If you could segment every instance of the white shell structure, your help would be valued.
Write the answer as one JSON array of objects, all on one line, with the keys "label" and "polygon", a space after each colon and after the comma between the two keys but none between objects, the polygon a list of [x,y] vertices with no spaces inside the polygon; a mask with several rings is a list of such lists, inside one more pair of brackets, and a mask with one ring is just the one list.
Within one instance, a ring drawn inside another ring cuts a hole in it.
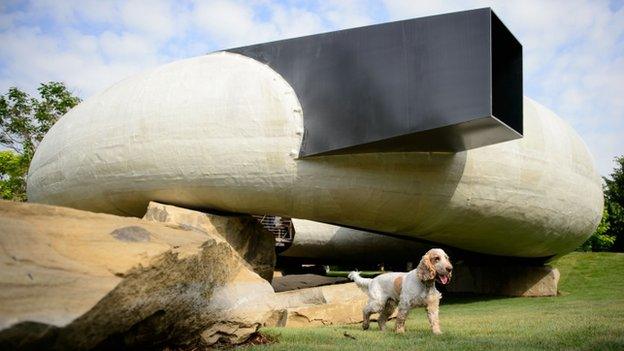
[{"label": "white shell structure", "polygon": [[312,221],[292,218],[292,222],[296,233],[290,246],[278,255],[285,257],[308,259],[312,261],[331,262],[366,262],[370,263],[389,262],[400,262],[417,261],[421,258],[417,253],[425,251],[428,247],[421,242],[385,235]]},{"label": "white shell structure", "polygon": [[523,257],[546,257],[571,251],[580,245],[595,229],[601,217],[603,202],[601,186],[592,158],[580,137],[554,113],[530,99],[524,99],[524,138],[458,153],[378,153],[297,158],[303,135],[303,121],[305,117],[294,91],[282,77],[267,66],[246,57],[229,53],[217,53],[172,63],[125,80],[80,104],[60,119],[43,140],[32,161],[28,179],[28,197],[32,201],[116,214],[142,215],[149,201],[157,201],[185,207],[300,218],[405,236],[486,254]]}]

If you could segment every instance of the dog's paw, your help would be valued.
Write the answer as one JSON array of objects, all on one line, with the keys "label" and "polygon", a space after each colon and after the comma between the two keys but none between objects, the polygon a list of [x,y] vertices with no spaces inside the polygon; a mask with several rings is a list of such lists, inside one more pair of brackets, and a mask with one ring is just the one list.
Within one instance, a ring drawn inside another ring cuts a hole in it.
[{"label": "dog's paw", "polygon": [[444,333],[440,330],[438,328],[437,330],[433,330],[433,334],[436,335],[440,335]]}]

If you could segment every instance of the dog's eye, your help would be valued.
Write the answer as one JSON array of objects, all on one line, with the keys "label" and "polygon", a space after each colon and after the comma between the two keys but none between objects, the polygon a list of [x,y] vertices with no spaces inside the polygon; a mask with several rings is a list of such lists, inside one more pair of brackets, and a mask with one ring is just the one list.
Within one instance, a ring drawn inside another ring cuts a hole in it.
[{"label": "dog's eye", "polygon": [[440,257],[435,257],[434,259],[436,262],[440,260]]}]

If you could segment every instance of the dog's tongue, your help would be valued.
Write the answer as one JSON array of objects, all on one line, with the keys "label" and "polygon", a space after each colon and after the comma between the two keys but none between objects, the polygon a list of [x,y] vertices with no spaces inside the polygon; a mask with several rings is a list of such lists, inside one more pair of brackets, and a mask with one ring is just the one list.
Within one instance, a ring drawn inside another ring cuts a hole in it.
[{"label": "dog's tongue", "polygon": [[446,285],[447,284],[449,279],[448,280],[448,276],[444,275],[439,277],[440,281],[443,285]]}]

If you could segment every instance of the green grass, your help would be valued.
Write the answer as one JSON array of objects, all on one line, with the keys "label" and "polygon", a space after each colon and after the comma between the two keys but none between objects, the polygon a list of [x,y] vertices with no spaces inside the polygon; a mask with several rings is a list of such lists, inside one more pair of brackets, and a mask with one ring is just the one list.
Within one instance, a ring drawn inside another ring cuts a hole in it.
[{"label": "green grass", "polygon": [[[351,271],[328,271],[325,275],[332,277],[348,277],[348,275]],[[376,276],[382,273],[385,273],[382,271],[360,271],[358,272],[361,277],[367,278],[371,278]]]},{"label": "green grass", "polygon": [[[557,297],[529,298],[465,297],[443,298],[441,306],[441,319],[443,335],[433,336],[429,330],[425,313],[420,309],[413,309],[407,323],[407,332],[400,336],[391,331],[394,322],[390,322],[389,331],[381,332],[375,323],[366,333],[357,325],[332,326],[301,329],[266,328],[261,331],[279,341],[273,344],[249,347],[256,350],[451,350],[624,350],[624,254],[604,253],[580,253],[574,252],[551,263],[562,272],[559,287],[561,295]],[[355,340],[345,337],[345,332],[353,336]]]}]

